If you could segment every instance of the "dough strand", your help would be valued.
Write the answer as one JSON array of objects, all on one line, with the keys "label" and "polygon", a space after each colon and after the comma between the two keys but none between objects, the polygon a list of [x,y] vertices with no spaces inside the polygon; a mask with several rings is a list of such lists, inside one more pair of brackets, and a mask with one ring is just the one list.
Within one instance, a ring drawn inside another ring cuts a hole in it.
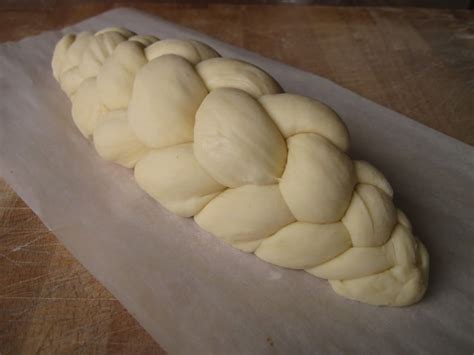
[{"label": "dough strand", "polygon": [[149,35],[138,35],[124,28],[110,27],[95,33],[87,32],[66,35],[57,43],[52,60],[53,75],[72,102],[72,118],[84,137],[92,140],[98,153],[102,158],[132,169],[138,185],[170,211],[183,217],[193,217],[198,225],[237,249],[254,254],[262,260],[282,267],[304,270],[315,276],[327,279],[335,292],[347,298],[374,305],[403,306],[414,304],[424,296],[428,282],[429,257],[425,247],[413,234],[411,224],[405,214],[394,206],[392,188],[381,172],[366,161],[353,161],[347,154],[350,140],[347,128],[336,112],[321,102],[307,97],[282,92],[280,85],[265,71],[249,63],[220,56],[214,49],[199,41],[182,39],[160,39]]}]

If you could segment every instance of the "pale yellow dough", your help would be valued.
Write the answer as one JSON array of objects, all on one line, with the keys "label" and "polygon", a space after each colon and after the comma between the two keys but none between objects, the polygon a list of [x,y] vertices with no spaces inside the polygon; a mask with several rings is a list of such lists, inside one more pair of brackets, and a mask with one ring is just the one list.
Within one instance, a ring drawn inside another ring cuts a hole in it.
[{"label": "pale yellow dough", "polygon": [[57,43],[52,60],[53,75],[72,102],[72,117],[80,132],[93,143],[99,155],[105,159],[134,170],[134,177],[139,186],[169,211],[183,217],[192,217],[199,226],[239,250],[254,254],[262,260],[282,267],[303,270],[315,276],[326,279],[337,293],[347,298],[375,305],[404,306],[415,303],[423,297],[428,284],[429,256],[424,246],[413,234],[410,220],[393,203],[393,190],[383,174],[368,162],[349,158],[349,132],[337,113],[322,102],[303,96],[285,93],[275,79],[258,67],[236,59],[224,58],[206,44],[190,39],[160,39],[150,35],[140,35],[123,28],[110,27],[101,31],[66,35]]},{"label": "pale yellow dough", "polygon": [[133,85],[135,77],[140,68],[147,63],[144,53],[144,46],[140,42],[134,41],[126,41],[119,44],[116,49],[104,62],[100,71],[97,76],[98,92],[101,100],[109,110],[127,109],[131,98]]},{"label": "pale yellow dough", "polygon": [[217,57],[218,53],[208,46],[200,42],[189,40],[165,39],[152,44],[147,47],[145,53],[148,61],[150,61],[161,56],[169,54],[173,54],[181,57],[193,64],[196,64],[207,59]]},{"label": "pale yellow dough", "polygon": [[275,183],[284,170],[287,154],[284,140],[274,123],[254,98],[240,90],[224,88],[212,91],[203,101],[196,115],[196,123],[194,128],[195,152],[197,158],[201,165],[218,181],[222,184],[231,187],[236,187],[248,184],[262,185]]},{"label": "pale yellow dough", "polygon": [[179,56],[167,54],[152,60],[142,67],[136,75],[133,87],[132,94],[128,109],[130,123],[140,140],[149,146],[155,148],[159,148],[193,141],[194,118],[199,105],[208,93],[202,81],[195,71],[194,67],[186,60]]},{"label": "pale yellow dough", "polygon": [[195,220],[200,226],[226,241],[230,243],[237,242],[257,240],[272,235],[286,225],[295,221],[295,219],[286,205],[281,195],[278,185],[266,185],[262,186],[252,185],[247,185],[233,189],[228,189],[216,197],[210,202],[195,216]]},{"label": "pale yellow dough", "polygon": [[291,137],[287,140],[289,152],[286,167],[281,179],[280,186],[284,198],[296,218],[301,221],[315,223],[332,223],[341,220],[350,202],[356,181],[352,162],[349,157],[340,151],[325,138],[317,134],[311,133],[302,133]]},{"label": "pale yellow dough", "polygon": [[188,143],[161,149],[154,149],[141,160],[140,160],[135,169],[135,177],[138,184],[152,196],[158,200],[168,209],[174,213],[184,217],[191,217],[197,213],[221,191],[226,188],[212,178],[200,165],[194,156],[192,143]]},{"label": "pale yellow dough", "polygon": [[196,66],[196,70],[206,85],[209,91],[221,88],[234,88],[244,91],[255,98],[259,98],[263,95],[280,93],[282,90],[276,81],[270,76],[259,68],[247,63],[235,59],[221,58],[214,58],[200,63]]},{"label": "pale yellow dough", "polygon": [[100,121],[104,119],[104,116],[107,110],[99,98],[97,87],[97,79],[93,77],[83,80],[72,99],[72,116],[75,123],[81,132],[85,137],[89,137],[93,133]]},{"label": "pale yellow dough", "polygon": [[128,168],[132,168],[151,150],[140,141],[138,139],[131,128],[128,121],[126,111],[120,110],[115,111],[110,111],[104,114],[104,118],[93,132],[93,137],[94,145],[99,155],[106,160],[109,160]]}]

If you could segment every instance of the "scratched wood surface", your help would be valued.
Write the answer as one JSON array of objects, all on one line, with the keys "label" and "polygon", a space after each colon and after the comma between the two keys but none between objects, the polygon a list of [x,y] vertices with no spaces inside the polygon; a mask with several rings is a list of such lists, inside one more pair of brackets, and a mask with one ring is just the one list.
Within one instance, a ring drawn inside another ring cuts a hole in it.
[{"label": "scratched wood surface", "polygon": [[[407,115],[431,127],[470,144],[474,143],[474,14],[468,11],[374,8],[349,8],[279,5],[167,5],[142,2],[137,7],[231,43],[326,77],[370,99]],[[91,274],[80,265],[16,194],[0,179],[0,354],[62,353],[159,354],[165,353],[113,297]],[[80,4],[68,3],[58,6],[54,1],[26,2],[28,6],[0,5],[0,41],[14,40],[46,30],[59,28],[104,11],[113,5],[91,1]]]}]

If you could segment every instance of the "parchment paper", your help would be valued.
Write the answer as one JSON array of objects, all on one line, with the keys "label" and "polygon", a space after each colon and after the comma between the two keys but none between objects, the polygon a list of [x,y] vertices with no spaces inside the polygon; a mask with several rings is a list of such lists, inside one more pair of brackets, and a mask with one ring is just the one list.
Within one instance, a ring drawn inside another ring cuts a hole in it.
[{"label": "parchment paper", "polygon": [[312,96],[332,106],[342,117],[352,131],[352,157],[362,157],[378,166],[390,180],[396,192],[396,203],[410,216],[416,233],[426,245],[431,257],[431,278],[428,293],[422,303],[406,308],[381,308],[350,301],[336,295],[327,283],[308,274],[276,267],[229,247],[197,227],[193,222],[170,214],[137,187],[130,171],[102,160],[75,127],[70,115],[70,104],[52,77],[50,62],[53,46],[63,33],[51,32],[0,47],[0,150],[0,173],[82,264],[109,289],[165,349],[172,353],[186,354],[213,353],[280,354],[349,353],[458,353],[471,354],[474,350],[474,276],[474,221],[474,155],[471,147],[367,100],[327,80],[267,59],[157,18],[131,10],[117,9],[80,23],[61,32],[100,28],[113,25],[125,26],[139,33],[149,33],[162,37],[197,38],[215,47],[222,55],[244,59],[262,67],[274,76],[287,91]]}]

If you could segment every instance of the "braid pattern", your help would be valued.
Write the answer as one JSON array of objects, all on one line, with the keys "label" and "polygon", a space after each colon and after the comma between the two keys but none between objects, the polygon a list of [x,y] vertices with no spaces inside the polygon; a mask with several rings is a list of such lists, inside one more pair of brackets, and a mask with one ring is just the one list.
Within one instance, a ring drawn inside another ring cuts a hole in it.
[{"label": "braid pattern", "polygon": [[86,32],[65,35],[57,44],[52,59],[53,75],[71,100],[73,120],[83,135],[92,140],[99,156],[133,170],[138,185],[171,212],[184,217],[193,217],[198,225],[232,246],[278,266],[304,270],[313,275],[328,280],[337,293],[348,298],[375,305],[405,306],[417,302],[424,295],[428,280],[428,254],[422,243],[413,236],[411,225],[406,216],[392,202],[393,190],[382,173],[365,161],[353,161],[346,153],[349,147],[349,134],[343,122],[333,110],[316,100],[283,92],[279,84],[265,72],[249,63],[221,57],[209,46],[194,40],[160,40],[153,36],[141,36],[122,28],[108,28],[96,33]]}]

